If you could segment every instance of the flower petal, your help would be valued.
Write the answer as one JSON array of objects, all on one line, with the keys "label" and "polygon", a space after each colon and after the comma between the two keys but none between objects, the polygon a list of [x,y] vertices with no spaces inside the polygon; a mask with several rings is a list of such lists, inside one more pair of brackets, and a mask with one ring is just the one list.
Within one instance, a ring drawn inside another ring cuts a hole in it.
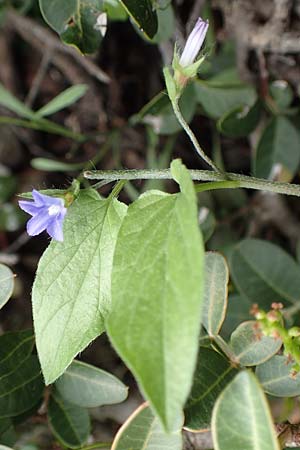
[{"label": "flower petal", "polygon": [[40,212],[40,213],[36,215],[29,220],[27,224],[27,231],[30,236],[35,236],[39,234],[46,229],[49,223],[49,217],[46,212]]},{"label": "flower petal", "polygon": [[39,206],[51,206],[53,205],[64,206],[64,202],[63,199],[59,198],[57,198],[42,194],[36,190],[35,189],[32,191],[32,195],[36,205]]},{"label": "flower petal", "polygon": [[29,201],[20,201],[18,202],[21,209],[27,213],[33,216],[37,214],[40,210],[40,207],[35,204],[35,202]]},{"label": "flower petal", "polygon": [[199,17],[193,29],[188,38],[181,56],[180,61],[181,66],[185,67],[191,65],[195,60],[202,46],[209,27],[208,21],[205,21],[200,18]]},{"label": "flower petal", "polygon": [[54,239],[60,242],[64,241],[63,240],[63,219],[55,218],[48,224],[47,229],[48,234]]}]

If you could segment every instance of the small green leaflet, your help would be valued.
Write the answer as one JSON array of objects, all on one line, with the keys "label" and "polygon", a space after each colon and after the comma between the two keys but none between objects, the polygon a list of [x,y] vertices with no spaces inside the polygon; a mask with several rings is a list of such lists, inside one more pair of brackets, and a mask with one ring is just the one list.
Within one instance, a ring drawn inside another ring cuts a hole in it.
[{"label": "small green leaflet", "polygon": [[172,175],[180,185],[181,193],[170,195],[157,191],[149,191],[129,206],[127,215],[121,227],[117,241],[112,279],[112,310],[107,322],[107,331],[114,346],[137,379],[144,394],[168,431],[172,431],[181,412],[190,389],[197,356],[202,301],[204,249],[197,219],[197,207],[194,187],[188,172],[178,159],[171,164]]},{"label": "small green leaflet", "polygon": [[229,270],[225,259],[221,254],[214,252],[207,252],[205,255],[205,282],[203,306],[203,313],[202,323],[209,335],[214,335],[218,334],[225,318],[228,299],[228,292]]},{"label": "small green leaflet", "polygon": [[90,419],[87,410],[66,401],[54,390],[51,394],[48,407],[48,419],[53,432],[59,441],[65,446],[72,449],[80,447],[87,441],[90,431]]},{"label": "small green leaflet", "polygon": [[293,361],[289,362],[287,357],[282,355],[276,355],[256,368],[256,375],[260,382],[265,392],[273,396],[280,397],[292,397],[300,395],[300,373],[293,375],[291,374],[293,365],[294,365]]},{"label": "small green leaflet", "polygon": [[163,430],[159,421],[145,402],[132,414],[119,430],[112,445],[111,450],[176,450],[182,450],[181,423],[178,424],[178,429],[172,433],[167,433]]},{"label": "small green leaflet", "polygon": [[214,407],[212,423],[212,431],[215,450],[280,450],[268,404],[263,392],[255,376],[249,371],[243,371],[237,375],[234,379],[225,389],[219,397]]},{"label": "small green leaflet", "polygon": [[52,241],[50,245],[40,260],[33,288],[32,298],[36,343],[41,364],[46,383],[49,384],[61,375],[77,354],[81,351],[94,339],[104,331],[104,318],[110,308],[111,294],[110,290],[112,263],[116,239],[121,223],[126,212],[126,206],[115,199],[102,200],[95,191],[83,191],[70,207],[66,216],[64,227],[64,243]]},{"label": "small green leaflet", "polygon": [[82,407],[97,407],[109,404],[119,403],[125,400],[128,393],[128,389],[124,384],[111,374],[88,364],[78,361],[74,361],[59,379],[55,383],[56,387],[60,394],[65,400]]}]

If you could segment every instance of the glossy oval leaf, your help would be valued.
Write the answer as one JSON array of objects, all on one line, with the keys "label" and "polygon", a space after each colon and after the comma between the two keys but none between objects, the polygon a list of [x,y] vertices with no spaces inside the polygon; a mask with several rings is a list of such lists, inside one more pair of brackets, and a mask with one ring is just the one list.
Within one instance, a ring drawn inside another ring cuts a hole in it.
[{"label": "glossy oval leaf", "polygon": [[218,399],[213,412],[212,425],[212,431],[215,450],[280,450],[280,446],[276,437],[269,406],[262,390],[254,375],[250,372],[244,371],[237,375],[234,379],[225,389]]},{"label": "glossy oval leaf", "polygon": [[238,85],[234,86],[213,82],[199,80],[195,83],[197,100],[201,105],[207,115],[215,119],[219,118],[235,107],[247,106],[252,107],[256,101],[257,97],[255,90],[253,87],[245,85]]},{"label": "glossy oval leaf", "polygon": [[117,236],[121,223],[126,212],[126,206],[115,200],[102,200],[95,191],[83,191],[68,210],[64,225],[64,243],[52,241],[50,245],[40,260],[33,288],[32,298],[36,343],[43,372],[47,385],[56,380],[65,370],[77,354],[81,351],[94,339],[104,331],[104,319],[110,308],[111,294],[111,275],[113,256]]},{"label": "glossy oval leaf", "polygon": [[124,7],[128,13],[140,30],[146,34],[151,40],[157,32],[158,28],[158,19],[151,0],[120,0]]},{"label": "glossy oval leaf", "polygon": [[26,359],[13,371],[9,371],[5,373],[1,373],[0,382],[0,417],[11,417],[21,414],[35,405],[42,396],[44,388],[44,385],[38,360],[36,356],[31,356]]},{"label": "glossy oval leaf", "polygon": [[179,160],[174,160],[171,167],[173,176],[180,185],[181,193],[170,195],[157,191],[150,191],[143,195],[130,206],[120,231],[115,252],[112,285],[112,312],[107,321],[108,334],[115,348],[136,377],[142,390],[166,428],[171,431],[177,418],[180,414],[190,389],[197,356],[202,300],[204,250],[197,220],[197,208],[194,187],[188,172]]},{"label": "glossy oval leaf", "polygon": [[224,338],[229,338],[233,331],[243,322],[253,319],[250,313],[251,307],[252,305],[247,298],[239,294],[231,294],[228,298],[228,302],[225,320],[223,324],[221,333]]},{"label": "glossy oval leaf", "polygon": [[8,332],[0,336],[0,374],[8,373],[11,371],[16,369],[23,361],[29,357],[32,351],[34,344],[34,338],[32,330],[23,330],[25,331],[13,332]]},{"label": "glossy oval leaf", "polygon": [[260,364],[269,359],[278,352],[282,344],[282,340],[262,335],[256,327],[257,322],[253,321],[248,321],[239,325],[237,329],[231,335],[230,345],[235,355],[236,362],[244,366],[254,366]]},{"label": "glossy oval leaf", "polygon": [[131,415],[119,430],[114,440],[111,450],[160,450],[182,450],[181,424],[179,425],[177,430],[171,433],[166,433],[163,429],[158,419],[147,405],[145,402]]},{"label": "glossy oval leaf", "polygon": [[300,373],[293,375],[291,374],[292,368],[294,363],[288,361],[286,356],[280,355],[276,355],[264,364],[259,365],[256,369],[256,375],[260,382],[265,392],[276,397],[291,397],[300,395]]},{"label": "glossy oval leaf", "polygon": [[209,335],[214,335],[218,334],[225,318],[228,298],[228,292],[229,270],[225,259],[221,254],[214,252],[207,252],[205,255],[205,276],[203,305],[202,318],[202,323]]},{"label": "glossy oval leaf", "polygon": [[245,239],[236,245],[233,250],[231,255],[230,262],[231,273],[234,283],[242,295],[246,297],[251,303],[258,303],[262,307],[270,309],[272,302],[281,302],[285,305],[292,303],[298,303],[300,299],[300,267],[293,258],[278,246],[266,241],[257,239]]},{"label": "glossy oval leaf", "polygon": [[91,408],[92,407],[98,407],[103,405],[119,403],[125,400],[128,393],[128,389],[124,384],[111,374],[88,364],[78,361],[74,361],[67,369],[61,377],[57,380],[55,384],[61,396],[66,400],[79,406]]},{"label": "glossy oval leaf", "polygon": [[277,116],[267,125],[262,135],[257,148],[254,163],[254,172],[255,176],[263,178],[269,178],[272,174],[276,165],[281,165],[290,175],[290,181],[298,170],[300,159],[300,134],[299,132],[289,119],[282,116]]},{"label": "glossy oval leaf", "polygon": [[97,0],[39,0],[40,9],[45,20],[60,36],[65,43],[76,47],[83,53],[94,53],[99,47],[103,37],[97,25],[97,19],[103,11],[103,4]]},{"label": "glossy oval leaf", "polygon": [[48,420],[53,433],[61,443],[69,448],[77,448],[86,443],[90,432],[90,419],[87,410],[66,401],[55,391],[53,391],[50,397],[48,407]]},{"label": "glossy oval leaf", "polygon": [[38,117],[44,117],[53,114],[58,111],[71,105],[81,98],[86,92],[89,86],[82,84],[77,84],[79,85],[72,86],[61,93],[53,99],[47,104],[34,113]]},{"label": "glossy oval leaf", "polygon": [[12,271],[8,267],[3,264],[0,264],[0,309],[5,305],[10,298],[13,292],[14,286],[14,275]]},{"label": "glossy oval leaf", "polygon": [[193,386],[184,410],[185,418],[185,428],[192,430],[204,430],[210,428],[212,411],[215,403],[219,395],[231,380],[237,372],[226,358],[212,349],[201,347],[199,352],[198,361],[194,376]]}]

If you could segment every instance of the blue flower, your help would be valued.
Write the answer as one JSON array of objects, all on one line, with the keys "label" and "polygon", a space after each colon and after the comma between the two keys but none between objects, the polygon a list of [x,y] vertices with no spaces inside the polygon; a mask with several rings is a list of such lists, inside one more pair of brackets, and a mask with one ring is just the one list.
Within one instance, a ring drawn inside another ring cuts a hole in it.
[{"label": "blue flower", "polygon": [[46,230],[51,237],[56,240],[62,242],[63,240],[63,223],[67,210],[64,205],[64,200],[60,198],[56,198],[42,194],[35,190],[32,190],[33,201],[19,201],[20,208],[33,217],[27,222],[27,231],[30,236],[36,236]]},{"label": "blue flower", "polygon": [[204,21],[199,17],[193,29],[188,38],[183,51],[180,58],[179,62],[182,67],[186,67],[194,63],[203,43],[208,30],[209,25],[208,21]]}]

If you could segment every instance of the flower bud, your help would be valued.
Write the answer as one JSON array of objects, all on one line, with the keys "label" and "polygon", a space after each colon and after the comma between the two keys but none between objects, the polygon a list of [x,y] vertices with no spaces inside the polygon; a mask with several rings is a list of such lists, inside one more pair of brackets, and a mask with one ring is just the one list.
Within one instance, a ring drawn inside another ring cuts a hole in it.
[{"label": "flower bud", "polygon": [[200,18],[199,17],[193,29],[188,38],[185,46],[180,58],[179,63],[182,67],[186,67],[194,63],[196,59],[204,41],[209,26],[208,21],[205,21]]}]

